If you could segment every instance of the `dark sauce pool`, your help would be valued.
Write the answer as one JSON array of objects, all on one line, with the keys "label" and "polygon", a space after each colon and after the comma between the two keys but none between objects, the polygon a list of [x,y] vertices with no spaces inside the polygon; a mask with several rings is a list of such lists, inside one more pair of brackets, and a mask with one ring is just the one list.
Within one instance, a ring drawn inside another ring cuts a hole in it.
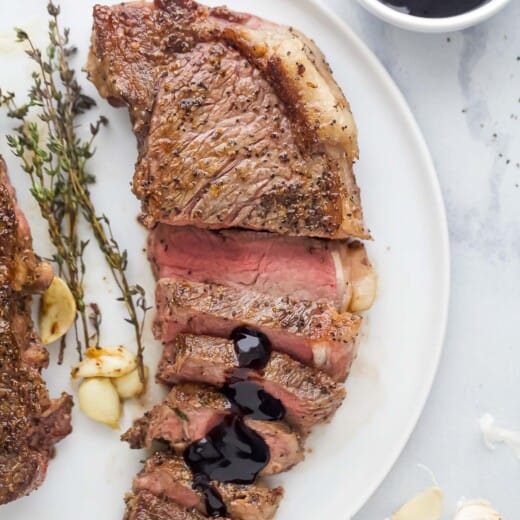
[{"label": "dark sauce pool", "polygon": [[443,18],[462,14],[472,10],[486,3],[489,0],[379,0],[387,5],[401,11],[414,16],[430,18]]},{"label": "dark sauce pool", "polygon": [[219,518],[227,516],[227,509],[218,490],[212,485],[211,481],[240,484],[250,484],[255,481],[259,473],[268,463],[270,459],[269,448],[263,438],[259,435],[244,422],[244,417],[261,420],[274,421],[284,419],[285,409],[282,403],[268,393],[259,385],[244,378],[250,370],[261,370],[267,365],[272,351],[270,340],[264,334],[248,327],[237,327],[231,334],[239,367],[223,387],[222,392],[230,400],[232,413],[218,425],[208,432],[204,438],[190,444],[184,454],[184,459],[194,475],[194,488],[204,494],[207,513],[210,517]]}]

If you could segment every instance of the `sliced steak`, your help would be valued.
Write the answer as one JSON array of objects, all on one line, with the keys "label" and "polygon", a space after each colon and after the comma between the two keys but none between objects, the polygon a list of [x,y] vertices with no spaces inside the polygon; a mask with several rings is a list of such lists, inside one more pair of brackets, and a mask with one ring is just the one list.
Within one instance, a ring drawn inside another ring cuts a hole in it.
[{"label": "sliced steak", "polygon": [[117,106],[128,106],[140,148],[134,181],[134,191],[142,203],[142,220],[151,227],[158,222],[218,229],[233,227],[272,231],[282,234],[332,238],[369,237],[363,221],[359,192],[351,167],[358,155],[356,127],[347,100],[334,80],[330,69],[316,45],[296,30],[221,7],[212,9],[190,0],[156,0],[153,4],[140,2],[95,7],[91,51],[87,66],[89,76],[101,95]]},{"label": "sliced steak", "polygon": [[192,509],[188,510],[182,507],[170,500],[159,497],[147,491],[143,491],[136,494],[131,494],[125,499],[126,505],[126,511],[123,520],[204,520],[206,517],[197,511]]},{"label": "sliced steak", "polygon": [[227,338],[236,326],[247,325],[260,330],[268,336],[275,349],[288,354],[305,364],[323,370],[339,381],[345,379],[356,353],[356,342],[362,319],[352,314],[337,312],[332,304],[325,302],[300,301],[287,297],[274,297],[253,291],[214,284],[206,284],[170,278],[159,280],[156,291],[157,316],[154,329],[157,338],[165,342],[170,341],[181,331]]},{"label": "sliced steak", "polygon": [[59,399],[51,400],[39,371],[48,364],[48,353],[42,346],[34,329],[30,313],[32,293],[43,290],[52,281],[52,268],[37,258],[32,249],[32,241],[28,225],[17,206],[14,191],[8,180],[4,162],[0,157],[0,505],[9,502],[28,494],[39,486],[44,480],[49,460],[54,451],[54,444],[71,432],[70,416],[72,404],[71,396],[64,394]]},{"label": "sliced steak", "polygon": [[305,366],[286,355],[274,352],[263,372],[240,369],[237,373],[238,365],[232,341],[205,336],[194,336],[181,334],[171,343],[166,346],[159,367],[157,376],[160,381],[167,383],[176,383],[190,381],[220,386],[236,377],[254,382],[261,386],[266,392],[282,402],[286,412],[285,419],[304,433],[308,432],[313,425],[330,419],[345,397],[345,388],[322,372]]},{"label": "sliced steak", "polygon": [[[226,416],[230,413],[230,403],[222,394],[207,386],[188,384],[174,386],[162,404],[156,406],[139,419],[134,424],[122,437],[133,448],[150,448],[154,440],[162,440],[178,451],[183,451],[188,444],[202,438]],[[270,457],[268,465],[260,473],[265,476],[285,471],[303,460],[303,450],[298,436],[286,425],[280,422],[268,422],[246,419],[246,424],[260,435],[269,447]]]},{"label": "sliced steak", "polygon": [[[157,453],[147,460],[143,469],[135,478],[133,482],[133,493],[149,492],[155,495],[169,499],[186,508],[192,508],[206,514],[205,500],[201,492],[194,489],[193,476],[182,458],[171,454]],[[273,518],[283,494],[283,489],[279,487],[271,489],[262,484],[243,485],[212,482],[213,485],[219,493],[226,506],[229,517],[238,520],[265,520]]]},{"label": "sliced steak", "polygon": [[230,230],[215,232],[188,226],[180,227],[161,224],[150,232],[148,252],[157,278],[179,277],[199,282],[211,282],[239,288],[248,288],[275,296],[289,295],[296,300],[324,300],[334,303],[339,310],[363,311],[372,304],[375,293],[375,276],[363,245],[358,242],[334,241],[282,236],[271,233]]},{"label": "sliced steak", "polygon": [[173,387],[163,402],[144,414],[142,418],[136,420],[131,428],[122,435],[122,440],[127,441],[133,449],[151,447],[154,440],[163,440],[175,448],[182,450],[190,443],[205,436],[207,432],[220,423],[224,417],[230,413],[229,403],[223,395],[204,385],[186,384]]}]

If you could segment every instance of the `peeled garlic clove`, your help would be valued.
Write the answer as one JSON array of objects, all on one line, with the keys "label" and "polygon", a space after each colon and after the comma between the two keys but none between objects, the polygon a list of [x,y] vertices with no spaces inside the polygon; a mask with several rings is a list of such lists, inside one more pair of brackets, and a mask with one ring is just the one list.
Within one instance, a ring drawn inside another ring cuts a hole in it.
[{"label": "peeled garlic clove", "polygon": [[42,343],[45,345],[49,344],[57,340],[66,334],[74,322],[76,315],[76,306],[74,298],[67,284],[60,277],[54,277],[51,284],[43,294],[41,299],[39,313],[39,326]]},{"label": "peeled garlic clove", "polygon": [[119,347],[112,349],[92,347],[87,349],[85,353],[85,359],[72,368],[71,374],[73,378],[104,377],[113,378],[122,376],[127,374],[136,368],[136,360],[134,355],[123,347]]},{"label": "peeled garlic clove", "polygon": [[79,387],[78,396],[80,409],[90,418],[98,422],[106,424],[115,429],[119,427],[119,421],[121,413],[121,405],[119,397],[109,378],[90,378],[84,380]]},{"label": "peeled garlic clove", "polygon": [[479,499],[477,500],[470,500],[459,503],[454,520],[501,520],[502,516],[496,511],[492,507],[490,503],[484,500]]},{"label": "peeled garlic clove", "polygon": [[145,388],[146,382],[148,378],[148,368],[144,367],[145,375],[145,380],[143,383],[139,376],[139,371],[137,368],[127,374],[120,377],[114,378],[111,380],[120,398],[125,399],[136,397],[142,394]]},{"label": "peeled garlic clove", "polygon": [[440,520],[443,511],[444,499],[442,491],[439,487],[434,486],[424,491],[413,498],[392,515],[391,520]]}]

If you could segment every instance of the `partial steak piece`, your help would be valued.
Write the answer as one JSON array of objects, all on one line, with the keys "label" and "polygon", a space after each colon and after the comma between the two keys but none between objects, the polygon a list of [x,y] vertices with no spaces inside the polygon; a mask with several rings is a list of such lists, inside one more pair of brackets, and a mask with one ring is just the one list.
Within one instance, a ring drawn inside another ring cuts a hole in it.
[{"label": "partial steak piece", "polygon": [[9,502],[28,494],[41,485],[44,480],[49,460],[54,451],[54,444],[71,432],[70,416],[72,403],[71,396],[63,394],[59,399],[51,400],[39,371],[48,364],[47,351],[43,348],[33,327],[31,316],[31,297],[33,293],[44,290],[52,280],[52,268],[37,258],[32,249],[32,240],[27,222],[17,207],[14,191],[8,179],[4,162],[0,157],[0,473],[0,505]]},{"label": "partial steak piece", "polygon": [[174,279],[161,279],[156,288],[156,321],[154,330],[157,338],[165,342],[170,341],[180,332],[186,332],[227,338],[236,326],[247,325],[260,330],[268,336],[275,349],[286,353],[305,364],[323,370],[339,381],[345,380],[356,353],[356,341],[361,323],[361,317],[351,314],[337,312],[334,306],[326,302],[298,301],[288,297],[273,297],[250,290]]},{"label": "partial steak piece", "polygon": [[166,346],[159,367],[157,376],[160,381],[167,383],[174,383],[190,381],[222,386],[238,373],[240,378],[255,382],[269,394],[282,402],[286,411],[285,419],[303,433],[307,433],[315,424],[329,420],[333,415],[345,397],[345,391],[342,385],[336,383],[324,373],[300,364],[286,355],[274,352],[267,365],[262,372],[241,369],[237,373],[238,365],[232,341],[205,336],[180,335],[177,336],[175,341]]},{"label": "partial steak piece", "polygon": [[[162,452],[156,454],[146,462],[144,468],[135,478],[133,482],[133,490],[135,494],[145,491],[173,501],[186,508],[193,508],[206,515],[205,501],[202,493],[193,489],[193,476],[181,457]],[[261,484],[246,485],[228,484],[213,482],[214,486],[220,494],[228,512],[228,516],[236,520],[268,520],[273,518],[283,494],[282,488],[271,489]]]},{"label": "partial steak piece", "polygon": [[101,94],[116,106],[128,106],[138,141],[139,153],[133,190],[142,202],[142,221],[151,228],[158,222],[218,229],[233,227],[272,231],[282,234],[330,238],[369,237],[363,222],[359,191],[351,168],[358,155],[356,127],[347,100],[333,78],[330,68],[316,45],[296,30],[221,7],[210,9],[191,0],[156,0],[153,4],[140,2],[95,7],[91,51],[87,67],[90,78]]},{"label": "partial steak piece", "polygon": [[364,247],[360,242],[332,241],[294,237],[285,237],[271,233],[231,230],[217,232],[191,227],[179,227],[160,224],[149,235],[148,253],[157,278],[179,277],[198,282],[211,282],[238,288],[247,288],[275,296],[289,295],[296,300],[324,300],[334,303],[339,310],[361,311],[371,307],[375,294],[376,280]]},{"label": "partial steak piece", "polygon": [[[151,448],[153,440],[163,440],[176,450],[183,451],[188,444],[204,437],[212,428],[221,423],[224,417],[230,413],[230,404],[224,396],[210,387],[191,384],[184,384],[173,387],[164,402],[147,412],[142,418],[135,421],[133,426],[121,437],[133,448]],[[298,436],[284,423],[276,422],[269,422],[246,419],[246,424],[260,435],[269,447],[270,457],[268,465],[260,473],[265,476],[285,471],[303,460],[303,453]]]},{"label": "partial steak piece", "polygon": [[182,507],[170,500],[159,497],[146,491],[143,491],[136,494],[130,494],[126,499],[126,511],[123,520],[204,520],[206,517],[195,510],[188,510]]},{"label": "partial steak piece", "polygon": [[122,440],[127,441],[133,449],[150,448],[154,440],[163,440],[176,449],[183,450],[188,444],[205,436],[209,430],[221,423],[224,417],[230,413],[229,403],[223,395],[206,386],[191,384],[174,386],[163,402],[144,414],[142,418],[136,420],[131,428],[122,435]]}]

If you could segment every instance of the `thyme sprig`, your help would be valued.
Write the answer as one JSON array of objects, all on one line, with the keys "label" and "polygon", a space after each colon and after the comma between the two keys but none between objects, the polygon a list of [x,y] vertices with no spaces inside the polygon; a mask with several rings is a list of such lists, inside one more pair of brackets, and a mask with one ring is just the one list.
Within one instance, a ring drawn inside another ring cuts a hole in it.
[{"label": "thyme sprig", "polygon": [[[60,8],[50,0],[47,7],[50,18],[48,29],[49,44],[44,52],[37,48],[27,32],[15,28],[17,41],[27,45],[26,53],[37,66],[31,77],[33,81],[26,104],[18,105],[12,92],[3,93],[0,89],[0,104],[7,108],[7,116],[21,122],[7,138],[7,142],[15,156],[19,158],[23,169],[30,176],[32,193],[48,226],[50,238],[56,251],[53,257],[59,271],[69,286],[76,302],[77,318],[75,325],[76,346],[81,360],[82,347],[99,344],[101,317],[98,305],[85,303],[84,280],[86,269],[84,253],[89,242],[81,239],[78,232],[78,225],[82,219],[88,224],[112,274],[120,293],[118,300],[124,303],[129,317],[124,319],[133,326],[136,340],[139,375],[144,381],[143,344],[144,321],[148,310],[144,289],[139,285],[130,284],[126,275],[128,252],[121,249],[114,236],[107,216],[98,214],[90,196],[89,188],[96,180],[87,170],[87,163],[94,153],[94,141],[102,126],[108,123],[102,115],[89,129],[89,138],[81,139],[77,132],[79,116],[95,106],[95,101],[83,93],[69,60],[77,50],[70,45],[68,29],[60,30],[59,21]],[[35,122],[34,113],[40,122]]]}]

